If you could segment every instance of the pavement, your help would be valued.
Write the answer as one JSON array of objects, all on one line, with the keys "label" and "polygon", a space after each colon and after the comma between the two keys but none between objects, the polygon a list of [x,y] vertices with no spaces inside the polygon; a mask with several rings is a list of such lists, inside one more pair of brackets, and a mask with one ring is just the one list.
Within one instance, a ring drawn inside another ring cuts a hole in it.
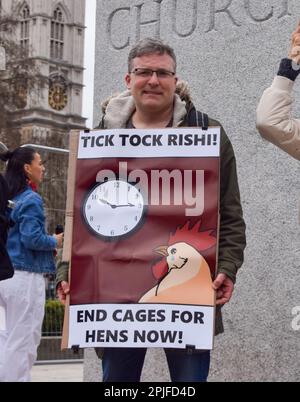
[{"label": "pavement", "polygon": [[41,364],[35,365],[34,366],[31,372],[31,382],[83,382],[83,363],[64,363],[60,364],[49,364],[45,365]]}]

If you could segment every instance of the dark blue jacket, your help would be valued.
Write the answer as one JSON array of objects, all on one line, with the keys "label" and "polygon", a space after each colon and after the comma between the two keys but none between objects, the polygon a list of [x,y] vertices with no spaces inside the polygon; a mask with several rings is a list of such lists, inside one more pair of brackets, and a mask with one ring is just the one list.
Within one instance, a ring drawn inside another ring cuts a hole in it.
[{"label": "dark blue jacket", "polygon": [[42,198],[29,187],[25,191],[14,198],[15,206],[11,213],[11,218],[15,225],[10,229],[8,234],[7,249],[14,268],[18,270],[39,273],[53,273],[55,270],[54,251],[57,246],[57,240],[52,236],[47,235],[45,227],[45,216]]}]

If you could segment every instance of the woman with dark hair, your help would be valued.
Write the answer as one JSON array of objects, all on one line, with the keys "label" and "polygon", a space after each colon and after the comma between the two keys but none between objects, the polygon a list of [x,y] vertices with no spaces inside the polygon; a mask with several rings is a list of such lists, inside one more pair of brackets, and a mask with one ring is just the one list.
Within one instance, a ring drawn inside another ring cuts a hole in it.
[{"label": "woman with dark hair", "polygon": [[30,381],[30,372],[36,358],[37,348],[40,342],[42,324],[44,315],[45,293],[44,274],[55,272],[54,251],[62,246],[63,234],[50,236],[46,234],[44,209],[42,199],[35,191],[36,187],[41,183],[45,169],[40,156],[33,148],[18,148],[12,152],[7,152],[0,154],[0,159],[7,162],[5,176],[9,190],[9,198],[16,204],[10,216],[15,225],[8,232],[7,249],[15,271],[14,277],[0,284],[0,306],[5,310],[6,320],[6,329],[0,331],[0,382],[25,382]]}]

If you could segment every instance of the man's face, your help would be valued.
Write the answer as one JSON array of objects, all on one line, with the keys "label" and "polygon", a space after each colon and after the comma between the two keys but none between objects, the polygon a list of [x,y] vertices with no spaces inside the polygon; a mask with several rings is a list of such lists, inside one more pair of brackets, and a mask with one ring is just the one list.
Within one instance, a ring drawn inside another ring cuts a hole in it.
[{"label": "man's face", "polygon": [[[143,113],[162,112],[173,106],[175,90],[176,89],[177,77],[174,75],[167,75],[163,77],[154,73],[150,76],[141,76],[137,74],[131,73],[125,76],[127,86],[135,100],[137,109]],[[156,70],[163,70],[175,73],[175,67],[173,59],[167,54],[149,54],[133,59],[131,71],[142,68]]]}]

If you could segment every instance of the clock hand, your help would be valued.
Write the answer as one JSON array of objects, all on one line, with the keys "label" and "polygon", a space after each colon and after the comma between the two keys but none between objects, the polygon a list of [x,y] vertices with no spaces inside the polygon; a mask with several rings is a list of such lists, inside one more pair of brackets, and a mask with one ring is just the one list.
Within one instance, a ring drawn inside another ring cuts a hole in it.
[{"label": "clock hand", "polygon": [[102,199],[100,199],[98,200],[105,204],[111,206],[113,208],[116,206],[110,203],[106,200]]},{"label": "clock hand", "polygon": [[112,204],[106,200],[102,199],[100,199],[98,200],[105,204],[110,206],[110,207],[114,209],[122,207],[134,207],[135,205],[130,203],[123,205],[118,205]]},{"label": "clock hand", "polygon": [[132,204],[128,203],[130,204],[120,205],[112,205],[113,208],[130,207],[134,207],[136,205]]}]

